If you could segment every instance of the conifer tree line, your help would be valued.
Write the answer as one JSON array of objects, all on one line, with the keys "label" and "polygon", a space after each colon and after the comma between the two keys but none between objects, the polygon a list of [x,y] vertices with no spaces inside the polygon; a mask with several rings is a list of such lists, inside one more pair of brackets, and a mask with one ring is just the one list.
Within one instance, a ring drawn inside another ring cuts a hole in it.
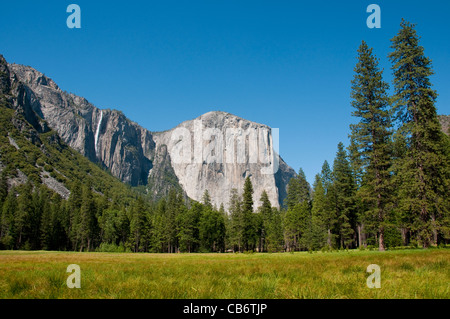
[{"label": "conifer tree line", "polygon": [[45,186],[35,187],[32,182],[8,189],[5,173],[0,176],[0,202],[2,206],[0,225],[0,249],[45,250],[157,252],[164,253],[189,252],[261,251],[281,251],[283,244],[283,232],[280,211],[272,207],[266,192],[261,195],[261,205],[254,211],[253,187],[249,177],[246,181],[242,196],[234,188],[230,201],[230,215],[226,212],[223,205],[218,209],[212,205],[209,193],[205,191],[201,202],[190,200],[187,203],[182,193],[174,189],[170,191],[168,196],[154,203],[139,195],[129,205],[125,205],[118,196],[102,195],[95,191],[90,183],[75,182],[71,189],[70,197],[66,200]]},{"label": "conifer tree line", "polygon": [[267,252],[374,247],[380,250],[399,246],[430,247],[450,242],[450,140],[442,131],[438,120],[435,104],[438,95],[432,88],[430,77],[433,73],[431,60],[426,57],[413,24],[402,20],[400,31],[391,41],[392,52],[388,56],[394,76],[392,86],[383,80],[383,72],[372,49],[363,41],[357,51],[357,61],[351,86],[351,102],[355,123],[350,126],[349,144],[347,148],[340,141],[332,166],[326,160],[311,187],[302,169],[289,182],[284,206],[280,209],[273,207],[265,191],[258,199],[254,198],[252,180],[247,176],[242,190],[233,189],[225,211],[224,205],[214,207],[207,190],[200,202],[188,200],[177,190],[171,190],[168,196],[156,202],[150,202],[145,197],[136,195],[135,200],[128,204],[123,203],[118,195],[97,193],[89,182],[75,182],[71,187],[70,197],[65,200],[44,185],[36,186],[31,183],[9,188],[5,174],[0,175],[0,249],[45,249],[49,250],[158,252],[165,253],[188,252],[235,252],[254,251]]}]

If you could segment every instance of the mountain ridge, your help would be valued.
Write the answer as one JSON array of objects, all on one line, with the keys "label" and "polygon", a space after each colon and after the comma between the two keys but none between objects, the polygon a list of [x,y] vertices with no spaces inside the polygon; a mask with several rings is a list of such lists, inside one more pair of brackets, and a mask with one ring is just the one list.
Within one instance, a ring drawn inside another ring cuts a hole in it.
[{"label": "mountain ridge", "polygon": [[[199,200],[206,189],[210,192],[213,202],[217,206],[228,203],[231,188],[241,189],[246,176],[251,176],[255,186],[254,200],[258,201],[262,191],[266,190],[273,205],[277,207],[282,205],[286,192],[287,182],[296,173],[279,156],[279,169],[271,176],[263,176],[257,172],[264,166],[257,163],[251,163],[248,159],[237,165],[217,165],[217,163],[203,163],[197,166],[189,165],[182,167],[174,163],[172,150],[169,146],[171,133],[180,128],[189,128],[193,134],[193,122],[202,121],[204,131],[217,129],[245,131],[249,128],[267,131],[266,141],[270,141],[272,137],[271,128],[266,125],[250,121],[224,111],[210,111],[191,120],[184,121],[171,129],[163,131],[152,131],[129,119],[120,110],[99,109],[83,97],[64,91],[50,78],[41,72],[31,67],[14,63],[6,64],[11,73],[12,80],[24,83],[28,101],[37,117],[45,120],[51,128],[55,130],[67,144],[92,161],[99,163],[124,182],[134,186],[145,186],[147,192],[155,198],[167,195],[171,188],[181,189],[192,199]],[[271,149],[272,145],[266,144],[263,148]],[[251,154],[246,150],[247,158]]]}]

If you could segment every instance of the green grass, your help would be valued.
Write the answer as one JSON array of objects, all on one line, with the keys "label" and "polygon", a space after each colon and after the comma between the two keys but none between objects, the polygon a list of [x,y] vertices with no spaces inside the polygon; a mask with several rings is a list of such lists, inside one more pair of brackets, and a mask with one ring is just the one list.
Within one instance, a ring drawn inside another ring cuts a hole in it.
[{"label": "green grass", "polygon": [[[379,252],[375,251],[355,251],[326,253],[240,254],[143,254],[109,253],[44,252],[0,251],[0,298],[190,298],[281,298],[285,299],[304,298],[450,298],[450,251],[446,249],[429,249]],[[70,274],[65,272],[68,264],[78,264],[81,268],[81,289],[69,289],[66,285],[66,279]],[[369,264],[378,264],[381,269],[381,289],[369,289],[365,283],[370,274],[365,271]]]}]

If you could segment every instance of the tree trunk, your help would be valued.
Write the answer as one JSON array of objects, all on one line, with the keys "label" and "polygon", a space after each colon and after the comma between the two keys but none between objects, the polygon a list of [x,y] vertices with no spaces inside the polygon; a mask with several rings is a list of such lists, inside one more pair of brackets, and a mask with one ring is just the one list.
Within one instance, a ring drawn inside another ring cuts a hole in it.
[{"label": "tree trunk", "polygon": [[437,228],[435,214],[431,214],[432,225],[433,239],[433,245],[436,246],[437,246],[437,242],[438,236]]},{"label": "tree trunk", "polygon": [[361,225],[359,225],[357,226],[358,234],[358,246],[360,249],[362,245],[361,234]]},{"label": "tree trunk", "polygon": [[379,240],[379,251],[385,251],[384,234],[384,227],[380,227]]},{"label": "tree trunk", "polygon": [[328,234],[327,239],[327,243],[330,249],[332,247],[331,238],[331,230],[329,227],[327,233]]},{"label": "tree trunk", "polygon": [[408,229],[404,227],[401,228],[401,229],[402,245],[405,246],[407,245],[407,235]]}]

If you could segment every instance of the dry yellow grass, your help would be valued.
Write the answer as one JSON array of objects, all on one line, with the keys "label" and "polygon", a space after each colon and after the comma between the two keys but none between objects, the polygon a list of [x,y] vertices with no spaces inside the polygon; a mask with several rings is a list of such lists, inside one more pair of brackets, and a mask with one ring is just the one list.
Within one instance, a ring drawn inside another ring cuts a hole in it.
[{"label": "dry yellow grass", "polygon": [[[356,251],[327,253],[239,254],[144,254],[53,252],[30,252],[4,251],[0,252],[0,298],[190,298],[280,298],[284,299],[299,298],[450,298],[450,251],[446,249],[430,249],[380,252],[372,251]],[[69,289],[66,285],[66,280],[69,275],[66,271],[68,264],[78,264],[81,268],[81,289]],[[381,269],[381,289],[369,289],[365,283],[369,274],[365,270],[369,264],[378,264]]]}]

